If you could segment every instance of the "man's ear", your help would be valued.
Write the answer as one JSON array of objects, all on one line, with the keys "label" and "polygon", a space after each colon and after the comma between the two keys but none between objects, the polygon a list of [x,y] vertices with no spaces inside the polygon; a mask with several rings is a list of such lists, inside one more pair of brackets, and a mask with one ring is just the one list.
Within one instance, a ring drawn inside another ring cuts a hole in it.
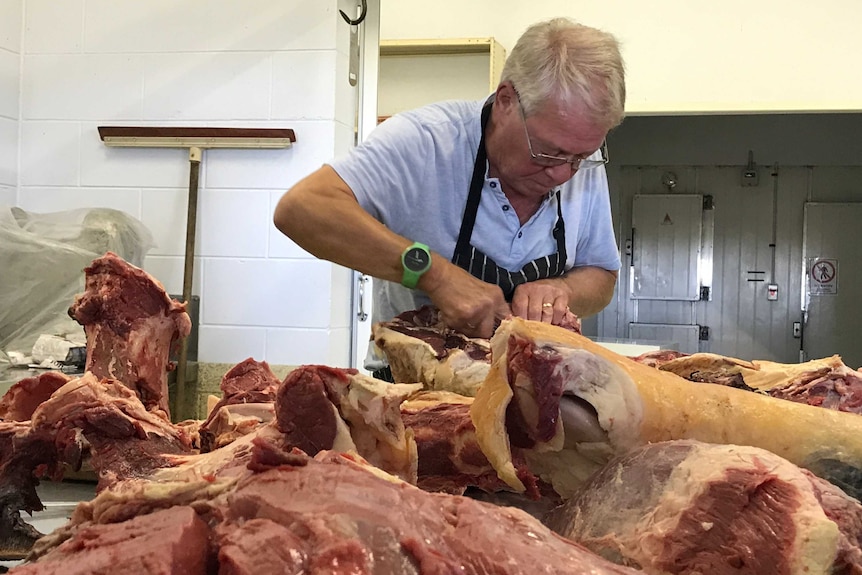
[{"label": "man's ear", "polygon": [[511,105],[516,97],[516,93],[512,84],[508,81],[503,81],[498,86],[495,93],[495,101],[499,102],[507,106]]},{"label": "man's ear", "polygon": [[499,84],[495,93],[495,107],[507,110],[512,108],[517,105],[517,94],[511,82],[505,81]]}]

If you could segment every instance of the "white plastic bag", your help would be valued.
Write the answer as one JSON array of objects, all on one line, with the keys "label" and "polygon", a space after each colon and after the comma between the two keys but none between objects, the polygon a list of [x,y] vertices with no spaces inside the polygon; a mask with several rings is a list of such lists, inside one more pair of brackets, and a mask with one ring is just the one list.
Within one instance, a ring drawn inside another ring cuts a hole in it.
[{"label": "white plastic bag", "polygon": [[73,340],[79,340],[83,328],[69,317],[67,311],[77,294],[84,289],[84,268],[107,251],[111,251],[134,265],[141,266],[146,253],[153,247],[152,235],[141,222],[121,211],[103,208],[82,209],[42,214],[27,212],[19,208],[0,205],[0,350],[21,352],[28,356],[39,336],[43,334],[65,337],[71,334]]}]

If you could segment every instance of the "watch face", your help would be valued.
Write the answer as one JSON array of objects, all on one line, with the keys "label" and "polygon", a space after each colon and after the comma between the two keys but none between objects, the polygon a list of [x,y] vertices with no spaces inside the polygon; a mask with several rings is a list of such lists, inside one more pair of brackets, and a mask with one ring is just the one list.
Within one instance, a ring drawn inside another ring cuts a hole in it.
[{"label": "watch face", "polygon": [[429,254],[420,248],[412,248],[405,253],[404,258],[404,264],[410,271],[421,271],[425,269],[429,263],[430,259]]}]

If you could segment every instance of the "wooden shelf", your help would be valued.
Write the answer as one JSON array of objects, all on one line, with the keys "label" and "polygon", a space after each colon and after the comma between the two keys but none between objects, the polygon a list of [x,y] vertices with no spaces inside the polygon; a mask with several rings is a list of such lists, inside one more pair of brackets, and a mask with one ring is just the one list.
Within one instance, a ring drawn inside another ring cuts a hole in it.
[{"label": "wooden shelf", "polygon": [[462,38],[458,39],[425,39],[403,40],[380,40],[380,54],[384,56],[417,55],[458,54],[473,53],[491,53],[497,50],[503,50],[501,45],[492,38]]}]

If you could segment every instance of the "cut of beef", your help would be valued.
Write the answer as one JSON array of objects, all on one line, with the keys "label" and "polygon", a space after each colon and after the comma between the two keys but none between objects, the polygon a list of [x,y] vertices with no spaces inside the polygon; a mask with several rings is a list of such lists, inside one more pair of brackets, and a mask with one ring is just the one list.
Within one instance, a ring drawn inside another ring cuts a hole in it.
[{"label": "cut of beef", "polygon": [[645,366],[613,352],[577,334],[542,323],[515,318],[505,320],[492,339],[494,363],[470,410],[480,446],[502,479],[518,491],[524,488],[513,467],[512,447],[521,445],[529,470],[551,484],[560,495],[567,498],[588,476],[612,458],[647,443],[678,439],[693,439],[713,443],[745,445],[766,449],[841,486],[852,498],[862,496],[862,418],[855,414],[824,409],[719,385],[695,384],[669,372]]},{"label": "cut of beef", "polygon": [[206,453],[225,446],[243,436],[253,432],[259,427],[274,420],[275,416],[275,405],[273,401],[266,403],[240,403],[225,405],[213,410],[206,421],[206,426],[199,429],[200,445],[200,452]]},{"label": "cut of beef", "polygon": [[19,559],[25,556],[33,544],[41,535],[21,518],[20,511],[30,513],[44,509],[35,489],[39,482],[36,476],[37,470],[46,476],[58,473],[59,468],[52,438],[32,432],[29,422],[0,421],[0,558],[9,559]]},{"label": "cut of beef", "polygon": [[491,358],[489,341],[485,339],[471,338],[449,328],[442,321],[436,308],[426,306],[417,310],[405,312],[388,322],[378,323],[372,326],[372,335],[375,344],[386,356],[395,382],[422,383],[427,389],[449,391],[472,397],[487,374]]},{"label": "cut of beef", "polygon": [[191,322],[184,303],[178,303],[170,298],[159,281],[144,271],[126,262],[112,252],[94,260],[85,270],[86,280],[84,293],[77,296],[69,311],[70,315],[84,326],[87,339],[86,369],[97,376],[116,379],[137,393],[148,410],[159,410],[169,414],[167,380],[171,347],[175,341],[188,335],[191,328]]},{"label": "cut of beef", "polygon": [[[422,392],[409,397],[401,406],[401,415],[406,427],[413,431],[418,450],[418,485],[421,489],[461,495],[471,486],[485,492],[511,491],[510,487],[500,479],[479,446],[470,413],[471,398],[447,392]],[[519,477],[527,487],[526,496],[537,500],[540,496],[537,480],[523,464],[517,465]]]},{"label": "cut of beef", "polygon": [[5,548],[7,558],[11,547],[29,549],[37,535],[29,529],[22,530],[21,510],[30,513],[44,509],[35,489],[41,477],[62,478],[65,464],[77,471],[86,457],[99,474],[101,489],[124,479],[147,476],[156,469],[172,463],[168,456],[191,452],[189,441],[183,432],[156,413],[147,411],[134,392],[115,380],[98,381],[90,372],[81,377],[70,380],[56,391],[33,412],[32,420],[24,422],[0,421],[0,548]]},{"label": "cut of beef", "polygon": [[210,529],[190,506],[175,506],[136,517],[122,523],[80,526],[71,538],[44,555],[39,561],[14,568],[11,572],[20,575],[90,575],[98,573],[110,573],[114,575],[139,575],[144,573],[156,575],[189,574],[203,574],[208,572]]},{"label": "cut of beef", "polygon": [[785,384],[771,388],[767,391],[770,396],[815,406],[858,414],[862,414],[862,372],[843,365],[801,374]]},{"label": "cut of beef", "polygon": [[682,357],[686,357],[690,354],[688,354],[674,350],[658,350],[643,353],[643,354],[629,358],[634,361],[652,367],[658,368],[662,365],[672,360]]},{"label": "cut of beef", "polygon": [[61,372],[49,371],[36,376],[23,379],[14,384],[0,400],[0,420],[13,421],[29,421],[34,411],[41,403],[49,398],[52,393],[69,381],[71,377]]},{"label": "cut of beef", "polygon": [[773,397],[824,408],[862,414],[862,372],[852,369],[845,365],[838,355],[797,364],[785,364],[760,360],[748,361],[707,353],[699,353],[653,362],[654,366],[692,381],[719,384],[767,394]]},{"label": "cut of beef", "polygon": [[551,514],[546,522],[557,532],[618,563],[639,567],[650,574],[670,574],[807,575],[861,572],[862,505],[833,486],[772,453],[756,448],[681,440],[648,445],[615,459],[591,477],[575,496]]},{"label": "cut of beef", "polygon": [[213,408],[199,430],[201,451],[206,452],[226,444],[243,434],[250,432],[260,424],[271,421],[276,393],[281,382],[275,375],[266,361],[258,362],[251,357],[231,368],[223,377],[220,384],[222,398]]},{"label": "cut of beef", "polygon": [[[389,321],[372,325],[372,335],[375,345],[386,356],[395,382],[421,383],[429,390],[448,391],[468,396],[474,396],[487,375],[491,361],[490,341],[482,338],[471,338],[448,327],[442,319],[439,310],[429,305],[416,310],[406,311]],[[580,334],[580,319],[568,311],[558,327]]]},{"label": "cut of beef", "polygon": [[51,435],[65,462],[75,467],[80,466],[82,453],[81,435],[87,440],[91,465],[99,472],[99,489],[123,479],[149,476],[154,470],[169,463],[165,455],[191,453],[189,438],[158,413],[147,411],[134,392],[116,380],[106,379],[100,381],[89,372],[63,386],[35,411],[31,423],[34,431]]},{"label": "cut of beef", "polygon": [[[357,456],[322,452],[314,459],[264,439],[256,439],[248,471],[238,479],[150,485],[136,479],[101,492],[92,502],[80,504],[69,525],[41,541],[33,562],[13,569],[12,573],[58,573],[60,561],[72,561],[71,573],[96,572],[182,573],[189,575],[220,572],[240,575],[266,573],[349,573],[357,575],[447,573],[511,575],[530,574],[606,575],[636,573],[633,569],[615,565],[550,531],[536,519],[516,509],[500,507],[457,496],[427,493],[375,468]],[[106,557],[115,557],[117,570],[102,569]],[[90,571],[75,571],[79,564]]]},{"label": "cut of beef", "polygon": [[413,433],[406,430],[398,408],[405,397],[422,388],[417,384],[389,384],[351,370],[312,365],[298,367],[289,373],[278,391],[276,402],[276,425],[285,436],[285,442],[312,456],[322,450],[355,451],[382,469],[412,483],[416,483],[417,455]]}]

